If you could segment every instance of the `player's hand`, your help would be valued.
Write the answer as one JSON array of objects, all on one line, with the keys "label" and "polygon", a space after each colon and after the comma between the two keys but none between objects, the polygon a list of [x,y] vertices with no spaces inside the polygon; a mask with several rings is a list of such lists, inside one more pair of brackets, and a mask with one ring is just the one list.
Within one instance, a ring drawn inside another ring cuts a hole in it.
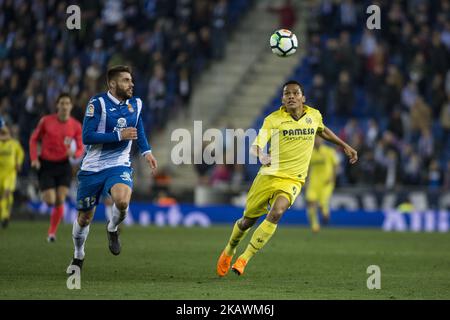
[{"label": "player's hand", "polygon": [[349,162],[352,164],[356,163],[358,159],[357,151],[348,145],[347,144],[344,148],[344,152],[347,156],[349,158]]},{"label": "player's hand", "polygon": [[260,161],[262,165],[267,165],[268,167],[271,163],[271,157],[269,155],[262,153],[260,153],[259,158]]},{"label": "player's hand", "polygon": [[67,148],[67,155],[69,158],[73,158],[75,155],[75,151],[74,151],[69,148]]},{"label": "player's hand", "polygon": [[151,169],[153,174],[157,173],[156,172],[157,166],[157,161],[153,155],[152,153],[147,153],[145,156],[145,158]]},{"label": "player's hand", "polygon": [[40,161],[38,160],[33,160],[31,163],[31,167],[37,169],[35,170],[39,170],[41,166]]},{"label": "player's hand", "polygon": [[121,139],[122,140],[136,140],[137,138],[137,129],[134,127],[128,127],[126,128],[125,128],[120,131]]}]

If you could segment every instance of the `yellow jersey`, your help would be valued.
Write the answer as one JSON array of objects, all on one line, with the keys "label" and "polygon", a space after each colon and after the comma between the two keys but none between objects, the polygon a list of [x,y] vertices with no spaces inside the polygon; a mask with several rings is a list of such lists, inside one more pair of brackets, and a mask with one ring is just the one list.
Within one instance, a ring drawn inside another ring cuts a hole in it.
[{"label": "yellow jersey", "polygon": [[295,120],[286,110],[285,106],[281,106],[280,109],[272,113],[265,118],[263,125],[258,134],[253,144],[263,149],[270,141],[270,148],[269,153],[271,157],[271,164],[268,166],[261,166],[258,174],[271,175],[283,178],[290,178],[304,183],[308,173],[308,169],[314,144],[315,135],[319,131],[325,130],[321,114],[318,110],[303,104],[304,112],[299,120]]},{"label": "yellow jersey", "polygon": [[24,152],[22,147],[18,141],[14,139],[9,139],[7,140],[0,140],[0,176],[6,177],[4,176],[12,175],[17,173],[17,165],[21,166],[24,160]]},{"label": "yellow jersey", "polygon": [[[336,151],[332,147],[322,144],[318,148],[314,148],[312,154],[310,164],[309,181],[310,187],[318,185],[323,186],[323,184],[333,178],[334,174],[334,170],[338,163],[338,157]],[[332,184],[334,186],[334,180]]]}]

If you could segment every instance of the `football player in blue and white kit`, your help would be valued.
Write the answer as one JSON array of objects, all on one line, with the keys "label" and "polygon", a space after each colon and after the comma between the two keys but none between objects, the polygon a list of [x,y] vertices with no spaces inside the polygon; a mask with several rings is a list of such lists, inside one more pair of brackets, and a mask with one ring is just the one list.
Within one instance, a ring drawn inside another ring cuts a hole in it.
[{"label": "football player in blue and white kit", "polygon": [[107,234],[109,242],[109,248],[112,254],[117,255],[121,252],[118,230],[118,226],[126,217],[131,196],[133,183],[130,156],[132,141],[136,140],[141,153],[145,158],[154,174],[157,167],[157,162],[153,155],[145,134],[141,113],[143,106],[141,99],[133,96],[133,83],[130,69],[126,66],[114,66],[107,71],[107,83],[109,91],[95,96],[89,101],[84,117],[82,137],[86,150],[78,176],[77,200],[78,218],[74,221],[72,234],[75,250],[71,265],[77,265],[81,269],[85,256],[84,246],[89,232],[89,225],[92,219],[101,195],[110,194],[113,201],[112,216],[107,225]]}]

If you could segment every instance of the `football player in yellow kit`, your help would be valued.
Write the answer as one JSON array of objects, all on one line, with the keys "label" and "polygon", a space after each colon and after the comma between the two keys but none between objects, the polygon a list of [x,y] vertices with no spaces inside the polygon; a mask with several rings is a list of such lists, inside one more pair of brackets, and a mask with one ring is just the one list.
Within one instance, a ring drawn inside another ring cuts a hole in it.
[{"label": "football player in yellow kit", "polygon": [[24,152],[22,147],[19,142],[11,137],[10,131],[3,119],[0,118],[0,194],[0,215],[1,227],[6,228],[10,220],[11,209],[13,202],[13,196],[16,186],[16,181],[17,173],[20,169],[23,163],[24,157]]},{"label": "football player in yellow kit", "polygon": [[317,213],[319,208],[325,223],[328,223],[330,214],[329,201],[332,195],[334,189],[336,176],[336,170],[339,162],[336,152],[332,147],[325,145],[320,137],[316,137],[313,151],[310,162],[310,167],[308,177],[308,182],[306,191],[306,195],[308,218],[313,232],[318,232],[320,229],[320,225]]},{"label": "football player in yellow kit", "polygon": [[[307,176],[309,164],[316,134],[333,143],[342,147],[351,164],[357,163],[357,151],[339,138],[328,128],[323,124],[321,113],[316,109],[304,104],[305,100],[304,92],[301,84],[296,81],[289,81],[283,85],[282,106],[276,111],[267,116],[260,131],[251,148],[251,153],[258,157],[262,165],[248,193],[246,206],[242,218],[236,221],[229,240],[217,261],[216,271],[219,276],[225,276],[230,268],[237,274],[241,275],[250,259],[267,243],[275,232],[278,223],[284,213],[293,203],[299,194]],[[231,263],[237,246],[260,217],[267,214],[264,221],[256,228],[244,253],[238,257],[231,268]],[[264,149],[269,140],[271,145],[269,154],[264,153]]]}]

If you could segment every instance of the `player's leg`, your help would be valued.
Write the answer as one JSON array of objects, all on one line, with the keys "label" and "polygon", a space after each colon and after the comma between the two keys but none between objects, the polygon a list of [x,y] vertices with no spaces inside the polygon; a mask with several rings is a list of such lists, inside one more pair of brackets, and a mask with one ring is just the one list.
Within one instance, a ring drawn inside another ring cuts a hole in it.
[{"label": "player's leg", "polygon": [[3,228],[4,221],[6,218],[7,203],[7,199],[6,195],[7,191],[5,187],[6,185],[6,177],[0,177],[0,221]]},{"label": "player's leg", "polygon": [[41,189],[41,196],[42,200],[46,203],[51,212],[50,219],[50,223],[47,234],[47,241],[50,242],[55,242],[55,235],[50,233],[52,227],[54,212],[54,207],[56,200],[56,190],[54,187],[50,187],[52,188]]},{"label": "player's leg", "polygon": [[274,234],[278,223],[285,211],[290,207],[291,203],[290,196],[284,192],[280,192],[275,195],[275,199],[271,207],[271,209],[266,218],[258,227],[254,232],[248,246],[244,252],[236,261],[232,266],[232,270],[239,275],[243,274],[245,267],[250,259],[260,250],[261,250]]},{"label": "player's leg", "polygon": [[305,199],[306,197],[307,207],[307,214],[308,220],[310,224],[311,230],[314,232],[318,232],[320,229],[320,225],[318,217],[318,200],[320,187],[310,184],[306,192]]},{"label": "player's leg", "polygon": [[307,201],[307,212],[308,218],[311,228],[312,231],[316,233],[320,231],[320,225],[318,217],[318,202],[316,201]]},{"label": "player's leg", "polygon": [[87,239],[89,232],[90,224],[93,218],[95,211],[95,207],[94,207],[86,211],[79,211],[78,216],[75,220],[73,224],[72,235],[74,247],[74,252],[73,259],[70,265],[75,265],[81,268],[85,257],[85,243]]},{"label": "player's leg", "polygon": [[42,196],[41,196],[43,201],[47,204],[48,207],[52,207],[55,205],[56,199],[56,189],[52,187],[53,188],[44,189],[46,190],[41,191]]},{"label": "player's leg", "polygon": [[112,217],[112,210],[113,202],[110,196],[105,196],[103,201],[105,208],[105,217],[107,222],[111,221]]},{"label": "player's leg", "polygon": [[334,186],[329,186],[325,187],[322,193],[322,195],[319,201],[319,206],[321,210],[323,221],[325,225],[329,223],[330,215],[330,201],[334,188]]},{"label": "player's leg", "polygon": [[110,191],[113,204],[112,209],[112,215],[111,219],[108,224],[108,231],[112,232],[117,231],[119,225],[126,217],[128,210],[132,192],[132,190],[129,185],[121,183],[117,183],[112,187]]},{"label": "player's leg", "polygon": [[48,235],[49,239],[56,239],[56,233],[59,225],[64,215],[64,205],[69,189],[67,186],[58,186],[55,191],[55,201],[54,206],[51,213],[50,224],[48,231]]},{"label": "player's leg", "polygon": [[121,245],[119,237],[118,227],[122,221],[126,218],[128,212],[129,204],[131,198],[132,190],[130,186],[126,184],[120,183],[116,183],[110,190],[112,200],[113,200],[112,212],[112,216],[107,226],[107,233],[109,244],[109,248],[112,254],[116,255],[120,254],[121,250]]},{"label": "player's leg", "polygon": [[71,265],[76,265],[81,268],[85,256],[84,247],[89,231],[90,222],[92,221],[104,183],[104,177],[102,172],[94,173],[84,171],[80,171],[78,174],[77,203],[78,215],[73,224],[72,235],[74,246],[74,256]]},{"label": "player's leg", "polygon": [[6,186],[7,191],[6,194],[6,219],[4,219],[2,223],[3,227],[7,227],[10,220],[13,205],[14,201],[14,192],[16,189],[16,184],[17,176],[15,172],[7,179]]},{"label": "player's leg", "polygon": [[246,206],[243,217],[236,221],[229,239],[217,262],[216,271],[219,276],[225,276],[228,272],[231,266],[231,261],[238,245],[245,237],[248,233],[250,229],[256,222],[260,216],[266,214],[267,210],[267,203],[270,196],[270,190],[267,186],[271,185],[266,181],[268,176],[262,176],[258,175],[255,179],[248,193]]},{"label": "player's leg", "polygon": [[0,220],[1,222],[2,228],[7,228],[8,225],[10,220],[10,206],[9,206],[11,194],[11,190],[8,189],[3,191],[3,196],[0,200],[0,205],[2,208],[0,212],[1,212]]}]

